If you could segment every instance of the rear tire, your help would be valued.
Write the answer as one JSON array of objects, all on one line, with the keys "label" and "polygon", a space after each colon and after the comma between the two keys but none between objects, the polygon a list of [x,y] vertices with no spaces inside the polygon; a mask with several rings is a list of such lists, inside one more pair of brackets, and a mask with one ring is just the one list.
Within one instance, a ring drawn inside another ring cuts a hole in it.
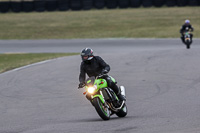
[{"label": "rear tire", "polygon": [[93,100],[93,104],[96,110],[100,117],[104,120],[109,120],[110,118],[110,112],[108,108],[104,106],[100,99],[98,98],[94,98]]},{"label": "rear tire", "polygon": [[128,112],[126,104],[124,102],[124,105],[120,111],[115,114],[119,117],[125,117],[126,116]]}]

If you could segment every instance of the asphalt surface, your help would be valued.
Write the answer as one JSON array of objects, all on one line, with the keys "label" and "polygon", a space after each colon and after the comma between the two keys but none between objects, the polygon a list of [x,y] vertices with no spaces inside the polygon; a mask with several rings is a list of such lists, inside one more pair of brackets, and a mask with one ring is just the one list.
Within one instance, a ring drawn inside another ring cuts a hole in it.
[{"label": "asphalt surface", "polygon": [[0,41],[0,53],[25,52],[79,52],[86,47],[92,47],[96,55],[102,56],[107,63],[111,66],[110,74],[118,81],[118,85],[124,85],[126,90],[128,113],[127,117],[123,118],[119,118],[113,115],[109,121],[103,121],[97,114],[95,110],[82,94],[83,90],[77,90],[80,61],[80,56],[65,57],[4,73],[0,75],[0,133],[84,133],[88,132],[99,133],[170,133],[200,133],[200,71],[199,67],[200,63],[199,59],[200,55],[200,40],[196,39],[189,50],[182,44],[179,39],[102,39],[84,39],[82,40],[46,40],[30,41],[26,40],[22,41],[15,40],[11,41]]},{"label": "asphalt surface", "polygon": [[[90,47],[94,49],[98,54],[104,53],[119,52],[129,52],[133,51],[133,49],[141,50],[146,49],[168,49],[172,47],[175,48],[184,48],[183,44],[181,44],[180,39],[122,39],[124,38],[118,39],[114,39],[110,38],[112,39],[93,39],[63,40],[0,40],[0,53],[17,53],[15,52],[24,53],[39,53],[44,52],[48,53],[51,52],[55,53],[60,52],[79,52],[85,47]],[[200,39],[196,39],[194,42],[195,47],[199,43]]]}]

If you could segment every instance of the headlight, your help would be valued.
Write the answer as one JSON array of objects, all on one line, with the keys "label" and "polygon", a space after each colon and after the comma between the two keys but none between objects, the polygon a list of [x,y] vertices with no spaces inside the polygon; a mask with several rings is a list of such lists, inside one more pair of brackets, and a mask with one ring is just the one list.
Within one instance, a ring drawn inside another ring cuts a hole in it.
[{"label": "headlight", "polygon": [[93,94],[97,88],[96,84],[95,86],[90,87],[86,90],[91,94]]}]

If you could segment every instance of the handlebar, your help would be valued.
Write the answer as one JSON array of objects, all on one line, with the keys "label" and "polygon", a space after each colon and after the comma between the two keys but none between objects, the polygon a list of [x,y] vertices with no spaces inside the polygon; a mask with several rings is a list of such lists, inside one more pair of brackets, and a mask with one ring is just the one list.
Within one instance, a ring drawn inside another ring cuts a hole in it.
[{"label": "handlebar", "polygon": [[[101,74],[97,76],[96,75],[96,79],[103,78],[101,77],[108,75],[106,74]],[[79,84],[78,89],[83,88],[87,85],[85,83],[82,85]]]},{"label": "handlebar", "polygon": [[79,83],[78,89],[85,87],[85,82],[81,87]]},{"label": "handlebar", "polygon": [[101,78],[104,76],[108,75],[106,74],[101,74],[97,76],[96,79]]}]

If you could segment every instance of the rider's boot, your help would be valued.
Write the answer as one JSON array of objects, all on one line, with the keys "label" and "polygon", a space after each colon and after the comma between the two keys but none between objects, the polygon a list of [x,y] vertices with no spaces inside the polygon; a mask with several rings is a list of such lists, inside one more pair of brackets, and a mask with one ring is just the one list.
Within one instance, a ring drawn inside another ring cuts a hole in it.
[{"label": "rider's boot", "polygon": [[[117,97],[118,97],[120,101],[126,101],[125,95],[124,97],[121,93],[121,89],[115,84],[113,86],[114,89],[113,89],[117,95]],[[117,90],[117,91],[116,92],[116,90]]]},{"label": "rider's boot", "polygon": [[126,100],[124,96],[121,94],[121,91],[119,87],[114,83],[113,82],[111,86],[115,93],[119,99],[121,101]]},{"label": "rider's boot", "polygon": [[125,102],[125,99],[126,101],[125,96],[122,95],[121,92],[120,88],[118,87],[116,83],[115,83],[109,78],[107,78],[108,85],[115,93],[116,95],[117,93],[117,96],[121,102],[122,101],[124,100]]},{"label": "rider's boot", "polygon": [[126,101],[125,95],[124,97],[120,92],[117,96],[118,97],[120,101]]}]

